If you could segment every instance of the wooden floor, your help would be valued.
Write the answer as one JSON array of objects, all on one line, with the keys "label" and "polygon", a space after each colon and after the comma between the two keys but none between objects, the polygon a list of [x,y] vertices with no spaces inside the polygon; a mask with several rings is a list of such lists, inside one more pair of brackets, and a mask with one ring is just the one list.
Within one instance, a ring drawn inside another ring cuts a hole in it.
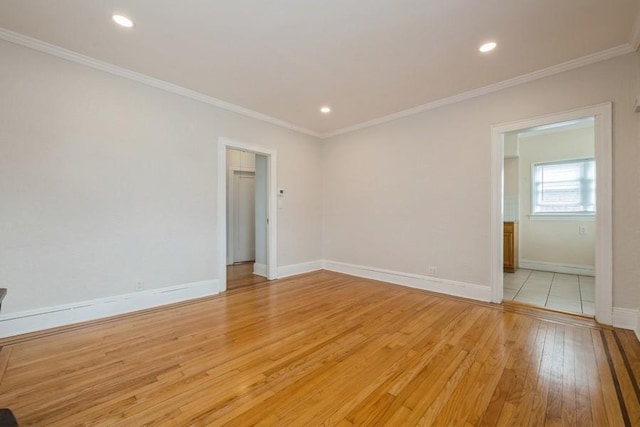
[{"label": "wooden floor", "polygon": [[640,393],[637,380],[640,370],[640,346],[632,332],[598,327],[592,320],[519,307],[477,303],[325,271],[242,288],[218,296],[77,327],[0,341],[0,407],[11,407],[22,426],[116,425],[121,426],[162,425],[272,425],[295,426],[320,425],[388,425],[392,426],[535,425],[600,426],[640,425]]},{"label": "wooden floor", "polygon": [[253,274],[253,262],[247,262],[245,263],[240,263],[227,266],[227,290],[234,290],[266,282],[267,278]]}]

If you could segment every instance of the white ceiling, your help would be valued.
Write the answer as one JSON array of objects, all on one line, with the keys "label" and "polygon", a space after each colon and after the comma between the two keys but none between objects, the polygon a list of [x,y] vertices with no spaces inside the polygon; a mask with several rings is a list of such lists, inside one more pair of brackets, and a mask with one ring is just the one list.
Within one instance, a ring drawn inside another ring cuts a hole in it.
[{"label": "white ceiling", "polygon": [[[635,51],[640,40],[640,0],[417,0],[118,0],[0,0],[0,27],[240,106],[308,130],[312,134],[326,135],[350,127],[590,55],[606,52]],[[114,12],[131,17],[137,25],[129,30],[117,26],[110,20]],[[477,49],[482,42],[494,39],[499,47],[491,54],[480,54]],[[334,109],[328,117],[319,113],[319,106],[326,104]]]}]

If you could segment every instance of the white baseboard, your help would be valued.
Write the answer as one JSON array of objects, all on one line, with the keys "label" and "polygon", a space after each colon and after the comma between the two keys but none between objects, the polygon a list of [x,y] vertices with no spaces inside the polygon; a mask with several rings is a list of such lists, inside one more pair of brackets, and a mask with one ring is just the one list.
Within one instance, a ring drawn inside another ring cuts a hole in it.
[{"label": "white baseboard", "polygon": [[638,310],[618,307],[614,307],[613,310],[612,322],[614,327],[625,329],[633,330],[639,340],[640,338],[640,313]]},{"label": "white baseboard", "polygon": [[253,273],[254,275],[258,275],[263,277],[267,277],[267,268],[266,264],[258,263],[254,263],[253,266]]},{"label": "white baseboard", "polygon": [[450,280],[434,277],[394,271],[371,267],[356,265],[333,261],[324,260],[324,269],[350,275],[382,281],[405,286],[461,297],[488,302],[491,300],[491,287],[469,283]]},{"label": "white baseboard", "polygon": [[290,265],[278,267],[278,278],[284,278],[290,276],[306,273],[323,269],[323,263],[321,260],[313,261]]},{"label": "white baseboard", "polygon": [[127,313],[197,298],[213,295],[219,293],[219,280],[208,280],[157,289],[153,289],[127,294],[68,304],[4,315],[0,315],[0,338],[3,338],[88,321]]},{"label": "white baseboard", "polygon": [[538,261],[526,260],[521,259],[519,262],[519,268],[534,270],[554,272],[556,273],[571,274],[595,277],[595,267],[591,266],[586,266],[566,264],[561,264]]}]

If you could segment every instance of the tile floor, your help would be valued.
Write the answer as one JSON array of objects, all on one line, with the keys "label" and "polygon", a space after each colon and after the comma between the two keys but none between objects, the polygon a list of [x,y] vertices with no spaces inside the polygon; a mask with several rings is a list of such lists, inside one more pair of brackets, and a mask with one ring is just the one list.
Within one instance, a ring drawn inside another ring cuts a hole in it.
[{"label": "tile floor", "polygon": [[570,312],[594,315],[595,277],[520,269],[513,273],[504,273],[504,299],[522,302]]}]

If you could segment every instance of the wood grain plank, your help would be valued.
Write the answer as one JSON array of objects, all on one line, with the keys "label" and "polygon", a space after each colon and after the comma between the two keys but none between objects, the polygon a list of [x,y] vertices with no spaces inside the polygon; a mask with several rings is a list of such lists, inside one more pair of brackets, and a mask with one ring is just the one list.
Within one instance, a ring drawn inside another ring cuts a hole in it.
[{"label": "wood grain plank", "polygon": [[7,367],[8,366],[12,351],[11,347],[6,346],[4,347],[0,347],[0,385],[2,384]]},{"label": "wood grain plank", "polygon": [[555,351],[555,337],[557,332],[558,326],[553,324],[549,324],[544,339],[542,353],[540,359],[540,363],[537,375],[535,392],[531,404],[531,411],[529,419],[529,425],[544,425],[545,415],[546,412],[550,385],[553,380],[551,377],[553,355]]},{"label": "wood grain plank", "polygon": [[536,390],[539,371],[547,332],[549,325],[544,322],[537,322],[538,327],[535,336],[531,335],[529,343],[531,348],[527,358],[526,362],[522,368],[523,372],[520,376],[525,378],[520,381],[521,385],[514,389],[514,393],[513,397],[508,398],[508,404],[513,406],[510,411],[510,418],[504,420],[516,425],[528,425],[531,416],[534,399],[536,395]]},{"label": "wood grain plank", "polygon": [[635,404],[638,400],[638,395],[636,394],[635,379],[631,374],[630,366],[626,362],[624,353],[620,351],[615,335],[614,331],[603,331],[610,357],[620,389],[625,404],[624,406],[627,411],[629,421],[631,425],[640,425],[640,406]]},{"label": "wood grain plank", "polygon": [[610,363],[610,357],[606,345],[606,341],[603,337],[600,331],[591,330],[593,349],[596,361],[596,368],[599,374],[599,385],[602,389],[602,402],[605,408],[608,422],[607,425],[622,426],[630,426],[625,404],[620,399],[618,382]]},{"label": "wood grain plank", "polygon": [[574,366],[575,399],[576,411],[576,424],[579,426],[589,427],[593,425],[595,417],[591,414],[596,411],[591,406],[591,402],[589,394],[589,378],[592,374],[588,365],[587,358],[588,349],[585,342],[585,330],[574,330],[573,349],[573,354],[575,355]]},{"label": "wood grain plank", "polygon": [[486,426],[496,426],[505,408],[505,403],[515,379],[515,374],[513,368],[514,358],[513,349],[514,345],[524,326],[524,322],[517,320],[522,319],[518,316],[510,316],[506,318],[514,323],[513,329],[505,336],[504,347],[505,352],[503,357],[504,363],[499,370],[495,374],[499,379],[495,386],[488,406],[481,419],[479,425]]}]

